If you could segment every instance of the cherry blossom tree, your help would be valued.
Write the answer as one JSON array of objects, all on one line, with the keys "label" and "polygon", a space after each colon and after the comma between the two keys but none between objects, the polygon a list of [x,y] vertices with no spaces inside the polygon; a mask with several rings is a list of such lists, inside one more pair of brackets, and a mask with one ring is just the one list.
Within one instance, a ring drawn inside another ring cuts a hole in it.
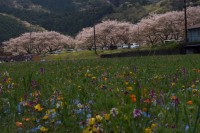
[{"label": "cherry blossom tree", "polygon": [[[143,38],[143,41],[145,41],[149,44],[153,44],[152,45],[162,42],[164,42],[164,40],[183,40],[184,38],[184,12],[182,11],[173,11],[162,14],[154,14],[142,19],[137,25],[140,27],[140,34],[139,36]],[[197,14],[200,14],[200,6],[196,7],[189,7],[187,10],[188,22],[188,26],[189,26],[200,23],[200,16]]]},{"label": "cherry blossom tree", "polygon": [[39,32],[25,33],[23,34],[19,37],[10,39],[9,41],[3,42],[4,48],[5,51],[18,53],[21,54],[38,54],[38,55],[47,53],[47,52],[51,53],[57,50],[63,49],[65,47],[74,47],[75,43],[73,38],[72,37],[63,35],[54,31],[49,31],[51,32],[46,31],[44,32]]},{"label": "cherry blossom tree", "polygon": [[[95,33],[96,39],[96,46],[102,49],[106,47],[109,48],[118,46],[116,45],[119,44],[130,44],[132,39],[132,33],[134,25],[127,22],[121,22],[114,20],[106,20],[108,21],[104,21],[96,25],[95,24],[96,31],[96,35]],[[80,32],[79,33],[76,38],[78,48],[79,47],[85,48],[89,49],[92,48],[94,39],[93,41],[94,34],[92,26],[87,28],[85,28]]]},{"label": "cherry blossom tree", "polygon": [[96,25],[96,30],[97,28],[96,32],[97,44],[97,46],[99,46],[103,49],[105,47],[110,48],[117,45],[118,42],[119,44],[119,39],[117,38],[117,34],[118,32],[116,30],[118,26],[118,23],[120,22],[116,21],[106,20],[108,21],[103,21],[103,22]]},{"label": "cherry blossom tree", "polygon": [[92,27],[89,27],[85,28],[81,31],[79,32],[75,39],[76,41],[76,48],[86,49],[91,50],[93,46],[93,29]]},{"label": "cherry blossom tree", "polygon": [[140,35],[143,39],[143,40],[147,42],[147,44],[155,45],[153,44],[157,43],[158,39],[157,33],[156,30],[156,24],[157,16],[155,15],[151,16],[148,16],[150,17],[141,20],[138,24],[138,25],[140,28]]},{"label": "cherry blossom tree", "polygon": [[190,26],[200,23],[200,14],[199,16],[200,12],[200,6],[196,6],[198,7],[188,7],[187,10],[188,26]]}]

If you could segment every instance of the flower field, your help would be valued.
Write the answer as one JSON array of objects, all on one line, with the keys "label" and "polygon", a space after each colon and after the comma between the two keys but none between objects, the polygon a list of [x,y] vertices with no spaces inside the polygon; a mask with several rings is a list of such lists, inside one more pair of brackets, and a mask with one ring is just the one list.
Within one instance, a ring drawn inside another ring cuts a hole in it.
[{"label": "flower field", "polygon": [[127,58],[104,59],[88,60],[61,61],[12,63],[4,64],[0,64],[0,128],[2,133],[7,132],[32,133],[36,132],[91,133],[119,133],[156,133],[160,132],[165,133],[175,132],[180,133],[198,133],[200,129],[200,68],[199,55],[185,55],[183,56],[166,56]]}]

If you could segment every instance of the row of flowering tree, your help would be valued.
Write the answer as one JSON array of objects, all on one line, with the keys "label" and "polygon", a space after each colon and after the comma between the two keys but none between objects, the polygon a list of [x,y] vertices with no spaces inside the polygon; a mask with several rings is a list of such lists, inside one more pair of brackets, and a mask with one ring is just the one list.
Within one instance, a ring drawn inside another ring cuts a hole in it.
[{"label": "row of flowering tree", "polygon": [[[184,40],[184,15],[183,11],[171,11],[173,12],[168,12],[164,14],[154,14],[147,16],[149,17],[144,18],[139,22],[137,24],[133,24],[128,22],[121,22],[114,20],[107,20],[95,25],[96,31],[96,43],[97,47],[102,49],[124,44],[129,44],[133,42],[137,42],[141,44],[144,42],[151,45],[162,43],[166,40]],[[44,54],[50,52],[50,53],[54,51],[62,49],[65,47],[77,48],[86,49],[92,49],[94,42],[94,34],[93,27],[88,27],[83,29],[79,32],[75,38],[51,31],[51,32],[46,31],[44,32],[34,32],[30,33],[26,33],[17,38],[11,39],[3,43],[5,51],[10,52],[24,53],[33,54]],[[188,26],[200,23],[200,6],[196,7],[189,7],[187,10],[188,22]]]},{"label": "row of flowering tree", "polygon": [[[114,20],[110,21],[112,20],[103,21],[103,22],[96,25],[95,24],[96,30],[96,43],[97,47],[102,48],[109,47],[114,45],[123,44],[129,44],[132,42],[136,42],[140,43],[140,44],[144,42],[147,44],[152,45],[165,42],[163,41],[166,40],[183,40],[184,38],[184,12],[182,11],[172,11],[164,14],[152,14],[143,19],[139,22],[137,24],[133,24],[126,22],[121,22]],[[77,47],[90,49],[93,45],[93,28],[91,27],[87,27],[89,28],[84,28],[76,37]],[[189,7],[187,10],[188,22],[188,26],[189,26],[200,23],[200,10],[200,6],[196,7]]]},{"label": "row of flowering tree", "polygon": [[[102,49],[106,47],[110,47],[115,45],[119,43],[123,44],[127,44],[131,43],[132,38],[133,39],[135,31],[134,30],[136,29],[134,25],[130,23],[126,22],[121,22],[114,20],[115,21],[108,20],[107,21],[103,21],[103,22],[98,24],[95,26],[96,30],[96,41],[97,47],[101,48]],[[89,28],[85,28],[76,36],[75,40],[76,40],[77,47],[91,49],[93,46],[93,36],[94,36],[92,27],[87,27]]]},{"label": "row of flowering tree", "polygon": [[9,41],[3,42],[4,48],[5,51],[14,53],[23,54],[35,54],[40,55],[48,53],[51,53],[55,51],[64,49],[66,47],[74,47],[74,40],[72,37],[63,35],[57,32],[53,31],[46,31],[42,32],[23,33],[20,37],[15,38],[11,38]]}]

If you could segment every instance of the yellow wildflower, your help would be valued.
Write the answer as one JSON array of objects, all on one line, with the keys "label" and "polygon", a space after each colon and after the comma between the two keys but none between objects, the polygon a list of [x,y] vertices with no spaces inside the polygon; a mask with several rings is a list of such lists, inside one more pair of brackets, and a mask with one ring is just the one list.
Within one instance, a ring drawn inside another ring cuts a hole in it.
[{"label": "yellow wildflower", "polygon": [[151,129],[153,129],[157,127],[157,124],[152,123],[154,124],[151,125]]},{"label": "yellow wildflower", "polygon": [[128,91],[132,91],[134,89],[131,87],[126,87],[127,92]]},{"label": "yellow wildflower", "polygon": [[35,110],[40,111],[44,110],[43,109],[40,104],[38,104],[34,106]]},{"label": "yellow wildflower", "polygon": [[50,117],[48,115],[44,115],[46,116],[42,116],[44,117],[41,119],[46,120]]},{"label": "yellow wildflower", "polygon": [[199,91],[197,89],[193,89],[192,91],[193,93],[197,93]]},{"label": "yellow wildflower", "polygon": [[106,121],[110,120],[110,114],[104,114],[105,120],[108,120]]},{"label": "yellow wildflower", "polygon": [[23,100],[22,96],[20,99],[20,102],[24,101]]},{"label": "yellow wildflower", "polygon": [[128,85],[130,83],[126,81],[125,84],[126,85]]},{"label": "yellow wildflower", "polygon": [[124,117],[124,120],[128,120],[128,116],[126,115],[122,116]]},{"label": "yellow wildflower", "polygon": [[101,122],[102,118],[100,115],[97,115],[96,117],[96,121],[99,122]]},{"label": "yellow wildflower", "polygon": [[92,132],[93,133],[97,133],[97,127],[96,129],[93,125]]},{"label": "yellow wildflower", "polygon": [[91,74],[87,74],[88,77],[91,77],[93,75]]},{"label": "yellow wildflower", "polygon": [[190,87],[194,89],[196,87],[195,84],[191,84],[193,85]]},{"label": "yellow wildflower", "polygon": [[96,80],[96,77],[92,77],[93,80]]},{"label": "yellow wildflower", "polygon": [[7,78],[6,81],[7,85],[8,84],[10,83],[12,79],[11,78]]},{"label": "yellow wildflower", "polygon": [[173,87],[177,84],[173,82],[171,84],[172,88]]},{"label": "yellow wildflower", "polygon": [[49,130],[48,129],[42,126],[40,129],[41,132],[45,132]]},{"label": "yellow wildflower", "polygon": [[104,76],[103,80],[106,81],[109,79],[105,77]]},{"label": "yellow wildflower", "polygon": [[56,111],[56,109],[48,109],[46,112],[47,116],[48,115],[51,113],[57,112]]},{"label": "yellow wildflower", "polygon": [[150,129],[149,127],[145,129],[144,133],[152,133],[151,128]]},{"label": "yellow wildflower", "polygon": [[95,118],[90,118],[88,123],[90,124],[88,125],[94,125],[95,121]]}]

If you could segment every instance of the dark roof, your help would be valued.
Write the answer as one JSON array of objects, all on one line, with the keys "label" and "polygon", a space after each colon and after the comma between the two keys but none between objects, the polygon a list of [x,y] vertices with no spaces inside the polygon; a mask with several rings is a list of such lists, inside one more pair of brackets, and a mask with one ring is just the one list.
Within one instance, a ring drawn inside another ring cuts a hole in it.
[{"label": "dark roof", "polygon": [[200,22],[199,24],[193,25],[188,27],[188,30],[192,29],[196,29],[200,28]]},{"label": "dark roof", "polygon": [[200,46],[199,42],[198,44],[189,44],[183,47],[200,47]]}]

